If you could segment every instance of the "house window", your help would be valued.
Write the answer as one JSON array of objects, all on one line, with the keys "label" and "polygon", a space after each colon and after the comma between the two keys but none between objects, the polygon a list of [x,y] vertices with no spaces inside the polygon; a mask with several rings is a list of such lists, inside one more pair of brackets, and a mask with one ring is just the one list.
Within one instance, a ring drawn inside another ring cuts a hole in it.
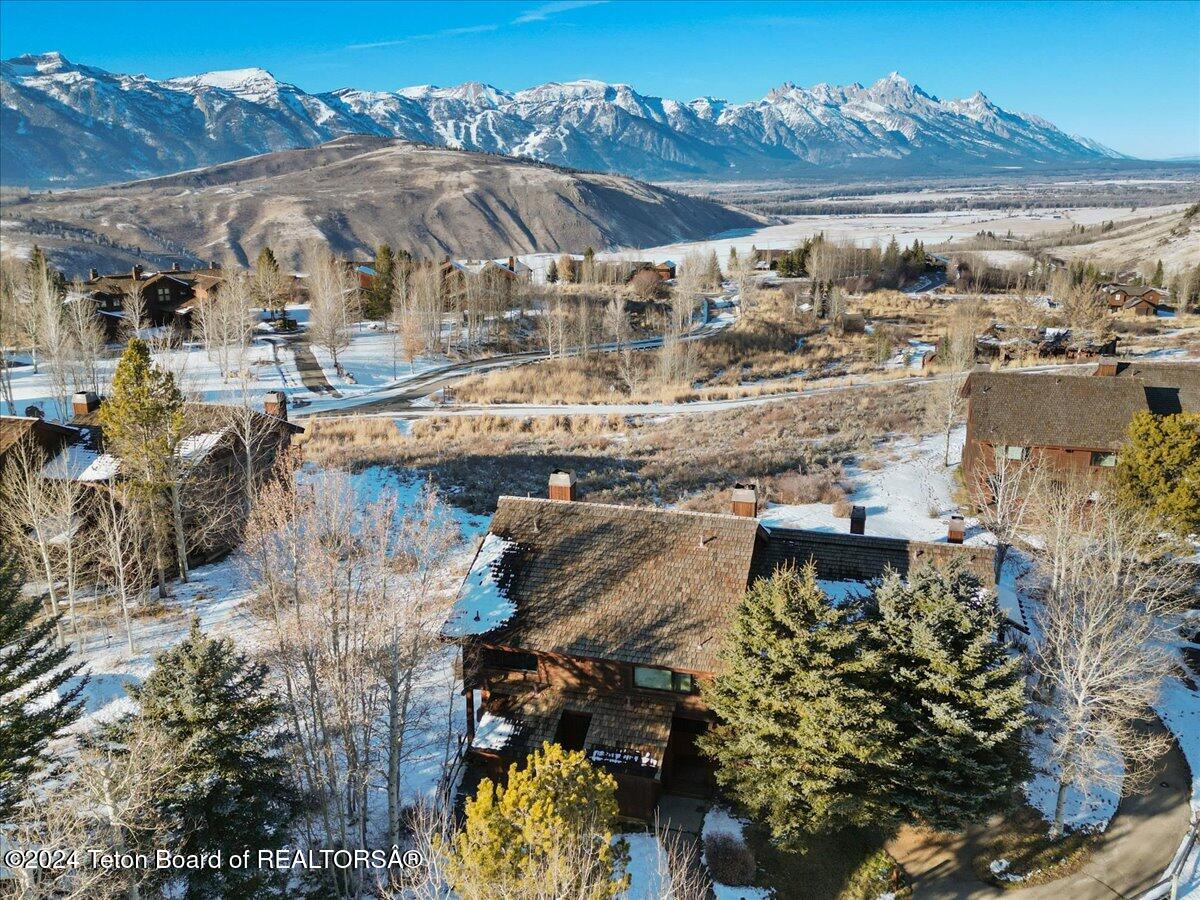
[{"label": "house window", "polygon": [[161,303],[165,303],[169,302],[170,296],[169,288],[165,287],[159,287],[157,290],[159,302]]},{"label": "house window", "polygon": [[634,666],[634,682],[636,687],[648,689],[684,693],[691,693],[694,689],[694,680],[692,675],[685,673],[674,672],[668,669],[650,667]]},{"label": "house window", "polygon": [[1000,463],[1006,460],[1011,461],[1020,461],[1029,459],[1029,448],[1015,445],[998,445],[995,449],[995,454],[996,462]]},{"label": "house window", "polygon": [[1090,465],[1094,467],[1112,467],[1116,466],[1117,456],[1115,452],[1091,452]]}]

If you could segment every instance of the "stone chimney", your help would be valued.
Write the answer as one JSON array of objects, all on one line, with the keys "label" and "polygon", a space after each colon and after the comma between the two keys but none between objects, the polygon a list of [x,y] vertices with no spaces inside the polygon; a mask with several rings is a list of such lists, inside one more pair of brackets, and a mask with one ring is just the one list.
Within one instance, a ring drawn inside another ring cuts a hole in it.
[{"label": "stone chimney", "polygon": [[744,484],[739,483],[734,486],[731,498],[731,513],[736,516],[756,518],[758,509],[757,504],[757,494],[756,485],[752,483]]},{"label": "stone chimney", "polygon": [[516,271],[516,261],[515,257],[511,256],[508,259],[508,268],[515,273]]},{"label": "stone chimney", "polygon": [[1095,370],[1094,375],[1099,376],[1111,377],[1117,375],[1119,370],[1119,360],[1115,357],[1102,357],[1098,362]]},{"label": "stone chimney", "polygon": [[965,535],[965,521],[963,516],[959,515],[952,515],[949,522],[947,538],[948,543],[953,544],[963,544]]},{"label": "stone chimney", "polygon": [[554,470],[551,474],[549,480],[549,500],[573,501],[576,499],[575,477],[572,473],[560,470]]},{"label": "stone chimney", "polygon": [[266,394],[264,398],[264,410],[265,414],[275,417],[284,421],[288,421],[288,402],[286,394],[281,391],[271,391]]},{"label": "stone chimney", "polygon": [[132,267],[131,274],[133,279],[137,280],[141,279],[143,272],[143,266],[139,264]]},{"label": "stone chimney", "polygon": [[172,271],[176,271],[176,272],[180,271],[180,264],[177,262],[173,262],[172,265]]},{"label": "stone chimney", "polygon": [[94,392],[78,392],[72,395],[72,412],[73,416],[79,416],[96,411],[100,405],[100,401],[98,395]]},{"label": "stone chimney", "polygon": [[95,280],[99,278],[99,274],[98,269],[94,268],[89,268],[89,280]]},{"label": "stone chimney", "polygon": [[867,508],[863,506],[856,505],[851,507],[850,520],[850,534],[865,535],[866,509]]}]

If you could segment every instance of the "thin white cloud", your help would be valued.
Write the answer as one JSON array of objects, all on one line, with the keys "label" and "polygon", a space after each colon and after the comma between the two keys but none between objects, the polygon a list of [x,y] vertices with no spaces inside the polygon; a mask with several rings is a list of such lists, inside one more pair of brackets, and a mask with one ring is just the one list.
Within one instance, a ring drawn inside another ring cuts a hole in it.
[{"label": "thin white cloud", "polygon": [[551,16],[577,9],[597,5],[606,2],[606,0],[557,0],[557,2],[549,2],[524,12],[513,20],[513,24],[525,24],[533,22],[543,21]]},{"label": "thin white cloud", "polygon": [[400,39],[347,45],[346,50],[357,50],[381,48],[402,45],[418,41],[447,37],[496,31],[500,26],[496,24],[480,24],[476,25],[445,29],[435,32],[412,35]]},{"label": "thin white cloud", "polygon": [[[346,46],[345,50],[364,50],[398,46],[420,41],[473,34],[493,32],[502,27],[494,22],[444,29],[434,32],[417,34],[391,40],[351,44]],[[525,11],[512,20],[512,24],[526,24],[543,21],[552,16],[576,9],[603,4],[609,0],[556,0]]]}]

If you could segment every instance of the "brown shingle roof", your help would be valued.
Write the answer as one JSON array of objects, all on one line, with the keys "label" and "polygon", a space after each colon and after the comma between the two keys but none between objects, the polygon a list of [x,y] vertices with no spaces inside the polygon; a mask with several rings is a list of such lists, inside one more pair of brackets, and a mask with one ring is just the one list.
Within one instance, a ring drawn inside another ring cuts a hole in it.
[{"label": "brown shingle roof", "polygon": [[521,551],[506,557],[505,587],[517,610],[508,623],[489,633],[488,639],[511,647],[633,663],[646,663],[699,672],[714,672],[719,640],[747,586],[759,530],[757,521],[747,517],[528,498],[500,497],[490,531],[517,544]]},{"label": "brown shingle roof", "polygon": [[1193,364],[1134,364],[1123,364],[1117,376],[1073,375],[1054,373],[973,372],[964,390],[971,402],[972,437],[992,444],[1034,447],[1062,447],[1113,451],[1125,443],[1128,426],[1135,413],[1149,411],[1164,414],[1185,411],[1200,411],[1200,366]]}]

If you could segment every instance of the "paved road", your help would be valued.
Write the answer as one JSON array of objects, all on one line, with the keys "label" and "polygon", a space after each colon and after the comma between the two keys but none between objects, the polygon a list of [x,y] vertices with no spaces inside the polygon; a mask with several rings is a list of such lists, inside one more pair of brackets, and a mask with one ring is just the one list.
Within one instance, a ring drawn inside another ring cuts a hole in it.
[{"label": "paved road", "polygon": [[1006,891],[983,884],[974,875],[970,861],[979,850],[983,829],[974,829],[963,836],[948,839],[905,828],[887,847],[913,881],[916,900],[1059,900],[1111,900],[1136,897],[1157,882],[1167,868],[1190,825],[1190,770],[1179,748],[1174,744],[1161,762],[1149,793],[1123,798],[1098,850],[1079,873],[1046,885]]},{"label": "paved road", "polygon": [[[458,362],[428,370],[393,387],[365,394],[358,398],[348,399],[330,408],[322,408],[309,412],[299,408],[296,415],[387,414],[421,415],[436,411],[413,406],[414,402],[419,401],[470,376],[520,365],[543,361],[550,358],[547,351],[540,350]],[[595,345],[592,350],[610,352],[627,347],[637,350],[653,349],[662,345],[660,336],[621,344],[609,343]],[[717,334],[730,324],[728,319],[716,319],[684,335],[683,341],[703,340]],[[574,356],[581,352],[579,348],[570,348],[565,355]]]}]

